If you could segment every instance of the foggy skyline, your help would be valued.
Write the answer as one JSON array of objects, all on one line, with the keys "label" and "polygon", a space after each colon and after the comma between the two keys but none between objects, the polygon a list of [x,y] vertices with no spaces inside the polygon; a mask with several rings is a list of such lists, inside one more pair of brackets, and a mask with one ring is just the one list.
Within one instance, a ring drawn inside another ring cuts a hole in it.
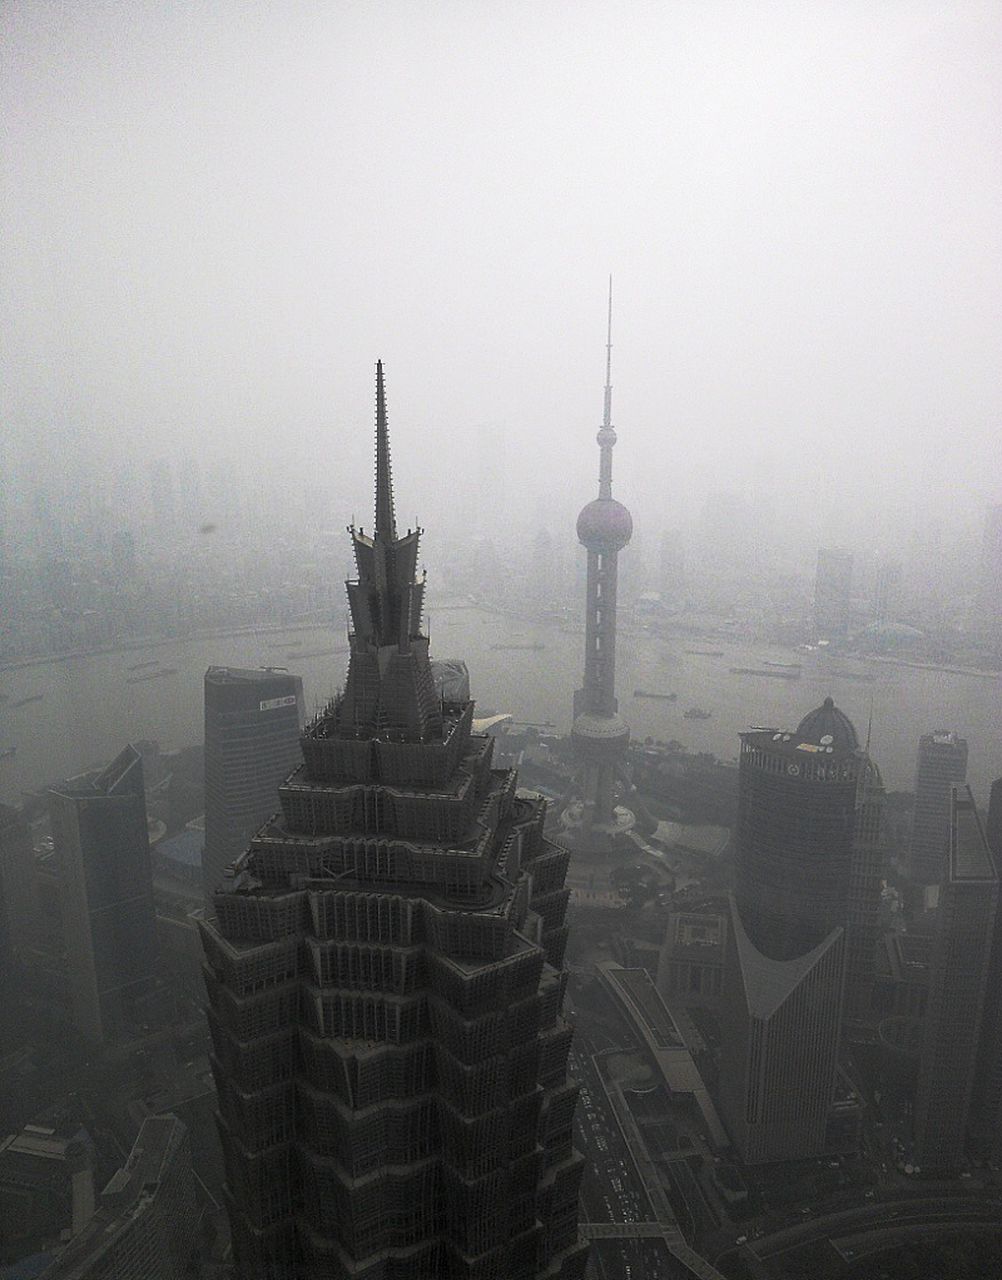
[{"label": "foggy skyline", "polygon": [[607,275],[614,275],[613,419],[619,431],[615,486],[651,547],[664,527],[695,521],[706,494],[724,489],[770,500],[805,541],[873,538],[900,542],[926,510],[978,532],[986,504],[1002,499],[999,453],[1002,171],[998,143],[1002,18],[997,4],[631,4],[627,13],[595,3],[198,6],[10,3],[3,9],[5,150],[4,246],[5,416],[15,478],[51,466],[85,481],[123,459],[192,456],[252,476],[281,454],[330,494],[366,493],[370,471],[374,359],[385,359],[400,516],[434,526],[456,483],[509,471],[504,493],[522,519],[542,510],[548,491],[571,513],[596,485]]}]

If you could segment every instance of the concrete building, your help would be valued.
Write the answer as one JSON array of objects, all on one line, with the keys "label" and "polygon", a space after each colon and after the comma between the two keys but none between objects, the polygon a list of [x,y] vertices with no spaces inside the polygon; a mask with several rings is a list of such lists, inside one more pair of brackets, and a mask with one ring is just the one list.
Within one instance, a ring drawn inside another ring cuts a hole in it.
[{"label": "concrete building", "polygon": [[606,371],[603,422],[596,438],[600,449],[599,496],[584,507],[577,518],[577,537],[587,550],[584,682],[574,697],[572,738],[580,767],[584,807],[573,825],[576,842],[591,849],[619,829],[614,813],[615,780],[629,743],[629,727],[619,714],[615,688],[618,554],[629,542],[633,532],[632,517],[625,506],[612,497],[612,461],[617,435],[612,425],[611,342],[612,295],[610,279]]},{"label": "concrete building", "polygon": [[924,1170],[955,1170],[964,1161],[978,1057],[998,898],[998,876],[970,788],[954,786],[951,793],[948,872],[940,891],[938,928],[933,949],[929,990],[914,1113],[914,1162]]},{"label": "concrete building", "polygon": [[129,745],[100,773],[78,777],[48,792],[69,996],[69,1012],[73,1023],[83,1035],[97,1042],[130,1031],[145,1016],[143,1011],[153,989],[156,959],[156,932],[142,762],[139,752]]},{"label": "concrete building", "polygon": [[352,623],[346,686],[303,731],[301,764],[279,788],[281,810],[259,830],[217,894],[203,929],[212,1049],[235,1259],[240,1274],[270,1280],[356,1276],[379,1280],[581,1280],[587,1251],[578,1234],[576,1205],[583,1163],[571,1144],[577,1087],[566,1075],[571,1031],[563,1016],[567,852],[543,838],[544,801],[518,796],[515,772],[492,767],[493,738],[472,734],[473,703],[438,697],[421,624],[424,584],[416,576],[420,529],[396,535],[382,367],[377,365],[376,520],[371,536],[351,528],[358,577],[347,584]]},{"label": "concrete building", "polygon": [[125,1165],[115,1174],[102,1192],[94,1218],[42,1274],[39,1280],[190,1280],[191,1262],[197,1243],[199,1213],[195,1199],[190,1147],[186,1127],[173,1115],[159,1115],[146,1118]]},{"label": "concrete building", "polygon": [[816,634],[823,637],[837,637],[845,634],[849,627],[851,618],[851,599],[853,568],[853,556],[851,552],[835,548],[820,548],[817,557],[814,603],[814,623]]},{"label": "concrete building", "polygon": [[274,810],[277,788],[299,760],[299,735],[303,721],[302,679],[285,671],[211,666],[204,679],[205,716],[205,842],[202,860],[202,880],[207,901],[222,882],[227,867],[244,851],[252,834]]},{"label": "concrete building", "polygon": [[847,1017],[855,1021],[866,1021],[871,1016],[881,929],[880,910],[882,885],[888,858],[887,835],[884,816],[885,792],[879,768],[866,754],[860,766],[855,806],[855,830],[851,854],[846,917],[846,967],[845,1010]]},{"label": "concrete building", "polygon": [[919,885],[940,885],[946,874],[951,828],[951,789],[965,782],[968,750],[967,742],[952,731],[938,730],[920,737],[916,771],[914,813],[907,872],[910,879]]}]

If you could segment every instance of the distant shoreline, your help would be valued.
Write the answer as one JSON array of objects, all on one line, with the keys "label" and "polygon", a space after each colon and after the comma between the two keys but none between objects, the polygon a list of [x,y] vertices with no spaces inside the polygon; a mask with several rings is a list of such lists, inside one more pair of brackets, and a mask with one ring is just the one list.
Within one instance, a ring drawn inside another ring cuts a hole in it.
[{"label": "distant shoreline", "polygon": [[258,625],[230,628],[205,629],[181,636],[176,636],[141,639],[86,649],[72,650],[0,663],[0,674],[43,665],[54,664],[112,654],[134,652],[138,650],[162,648],[167,646],[235,636],[281,634],[323,630],[336,630],[322,621],[307,623],[297,623],[282,626]]}]

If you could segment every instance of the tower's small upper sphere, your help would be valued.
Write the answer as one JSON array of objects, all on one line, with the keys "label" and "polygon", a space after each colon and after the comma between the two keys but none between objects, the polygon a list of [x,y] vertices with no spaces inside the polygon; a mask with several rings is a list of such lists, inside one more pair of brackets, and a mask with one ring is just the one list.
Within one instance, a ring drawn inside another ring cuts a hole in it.
[{"label": "tower's small upper sphere", "polygon": [[603,551],[619,550],[628,544],[633,532],[632,518],[627,508],[613,498],[598,498],[587,504],[579,514],[577,522],[577,534],[579,541],[588,548]]},{"label": "tower's small upper sphere", "polygon": [[614,428],[604,426],[599,429],[596,439],[601,448],[614,446],[618,438]]}]

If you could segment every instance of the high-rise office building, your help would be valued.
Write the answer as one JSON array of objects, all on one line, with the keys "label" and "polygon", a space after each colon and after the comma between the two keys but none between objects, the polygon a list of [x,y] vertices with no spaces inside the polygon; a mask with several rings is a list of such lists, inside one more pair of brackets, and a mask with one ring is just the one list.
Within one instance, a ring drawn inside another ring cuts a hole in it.
[{"label": "high-rise office building", "polygon": [[831,637],[843,635],[848,629],[851,617],[851,598],[853,567],[853,556],[851,552],[835,548],[820,548],[817,557],[814,603],[814,622],[817,635]]},{"label": "high-rise office building", "polygon": [[473,702],[437,696],[421,619],[424,585],[416,576],[420,529],[398,536],[395,524],[382,368],[377,366],[376,499],[373,533],[351,528],[358,577],[347,584],[351,617],[349,667],[345,687],[302,733],[302,763],[279,789],[281,811],[262,826],[213,900],[213,914],[203,925],[212,1048],[234,1249],[240,1274],[256,1280],[363,1277],[367,1280],[569,1280],[583,1276],[587,1253],[577,1231],[577,1200],[582,1164],[571,1143],[577,1086],[566,1077],[571,1031],[562,1016],[566,851],[543,838],[544,803],[518,796],[514,771],[492,768],[493,739],[472,734]]},{"label": "high-rise office building", "polygon": [[[976,1158],[985,1159],[997,1164],[1002,1160],[1002,887],[996,908],[975,1077],[968,1133],[971,1149]],[[985,833],[997,877],[1002,881],[1002,777],[992,783]]]},{"label": "high-rise office building", "polygon": [[[736,836],[736,873],[731,925],[733,939],[725,973],[724,1041],[721,1068],[721,1100],[731,1137],[744,1160],[749,1163],[809,1157],[823,1153],[831,1144],[850,914],[860,783],[869,763],[851,722],[828,697],[791,732],[759,730],[741,734],[739,802]],[[867,922],[859,891],[860,924]]]},{"label": "high-rise office building", "polygon": [[970,788],[954,786],[951,791],[947,874],[941,887],[914,1114],[914,1160],[923,1169],[956,1169],[964,1159],[976,1073],[999,890],[998,876]]},{"label": "high-rise office building", "polygon": [[612,425],[611,342],[612,294],[610,280],[605,391],[603,422],[596,438],[600,449],[599,496],[583,508],[577,519],[577,536],[587,551],[584,682],[575,694],[572,739],[582,769],[585,806],[584,831],[609,831],[614,821],[614,789],[617,770],[629,743],[629,727],[618,711],[615,683],[618,553],[629,543],[633,528],[629,509],[612,497],[612,461],[617,435]]},{"label": "high-rise office building", "polygon": [[33,844],[30,829],[20,810],[8,805],[0,804],[0,974],[10,974],[18,960],[22,959],[26,941],[31,927],[34,905],[34,893]]},{"label": "high-rise office building", "polygon": [[951,788],[965,782],[968,750],[967,742],[954,732],[939,730],[920,737],[916,773],[913,824],[909,851],[908,874],[911,880],[920,885],[940,885],[946,873],[951,829]]},{"label": "high-rise office building", "polygon": [[866,1020],[871,1011],[876,972],[876,961],[880,938],[880,912],[882,885],[887,863],[887,834],[885,820],[885,790],[880,772],[875,762],[866,754],[860,765],[857,791],[854,839],[851,853],[846,922],[846,954],[845,1013],[855,1021]]},{"label": "high-rise office building", "polygon": [[153,990],[156,959],[156,932],[144,786],[141,754],[129,745],[98,774],[83,775],[50,790],[49,799],[72,1021],[81,1033],[97,1042],[128,1030],[145,1015],[141,1009]]},{"label": "high-rise office building", "polygon": [[92,1220],[42,1274],[39,1280],[185,1280],[192,1275],[191,1264],[197,1241],[199,1213],[195,1198],[190,1148],[186,1127],[173,1115],[158,1115],[145,1118],[127,1161],[104,1188]]},{"label": "high-rise office building", "polygon": [[989,642],[1002,643],[1002,503],[991,507],[987,512],[977,581],[974,622],[976,630]]},{"label": "high-rise office building", "polygon": [[205,844],[202,861],[203,885],[207,900],[222,881],[227,867],[243,852],[251,835],[275,808],[277,788],[299,760],[299,736],[303,721],[302,679],[285,671],[210,666],[204,679],[205,751]]}]

